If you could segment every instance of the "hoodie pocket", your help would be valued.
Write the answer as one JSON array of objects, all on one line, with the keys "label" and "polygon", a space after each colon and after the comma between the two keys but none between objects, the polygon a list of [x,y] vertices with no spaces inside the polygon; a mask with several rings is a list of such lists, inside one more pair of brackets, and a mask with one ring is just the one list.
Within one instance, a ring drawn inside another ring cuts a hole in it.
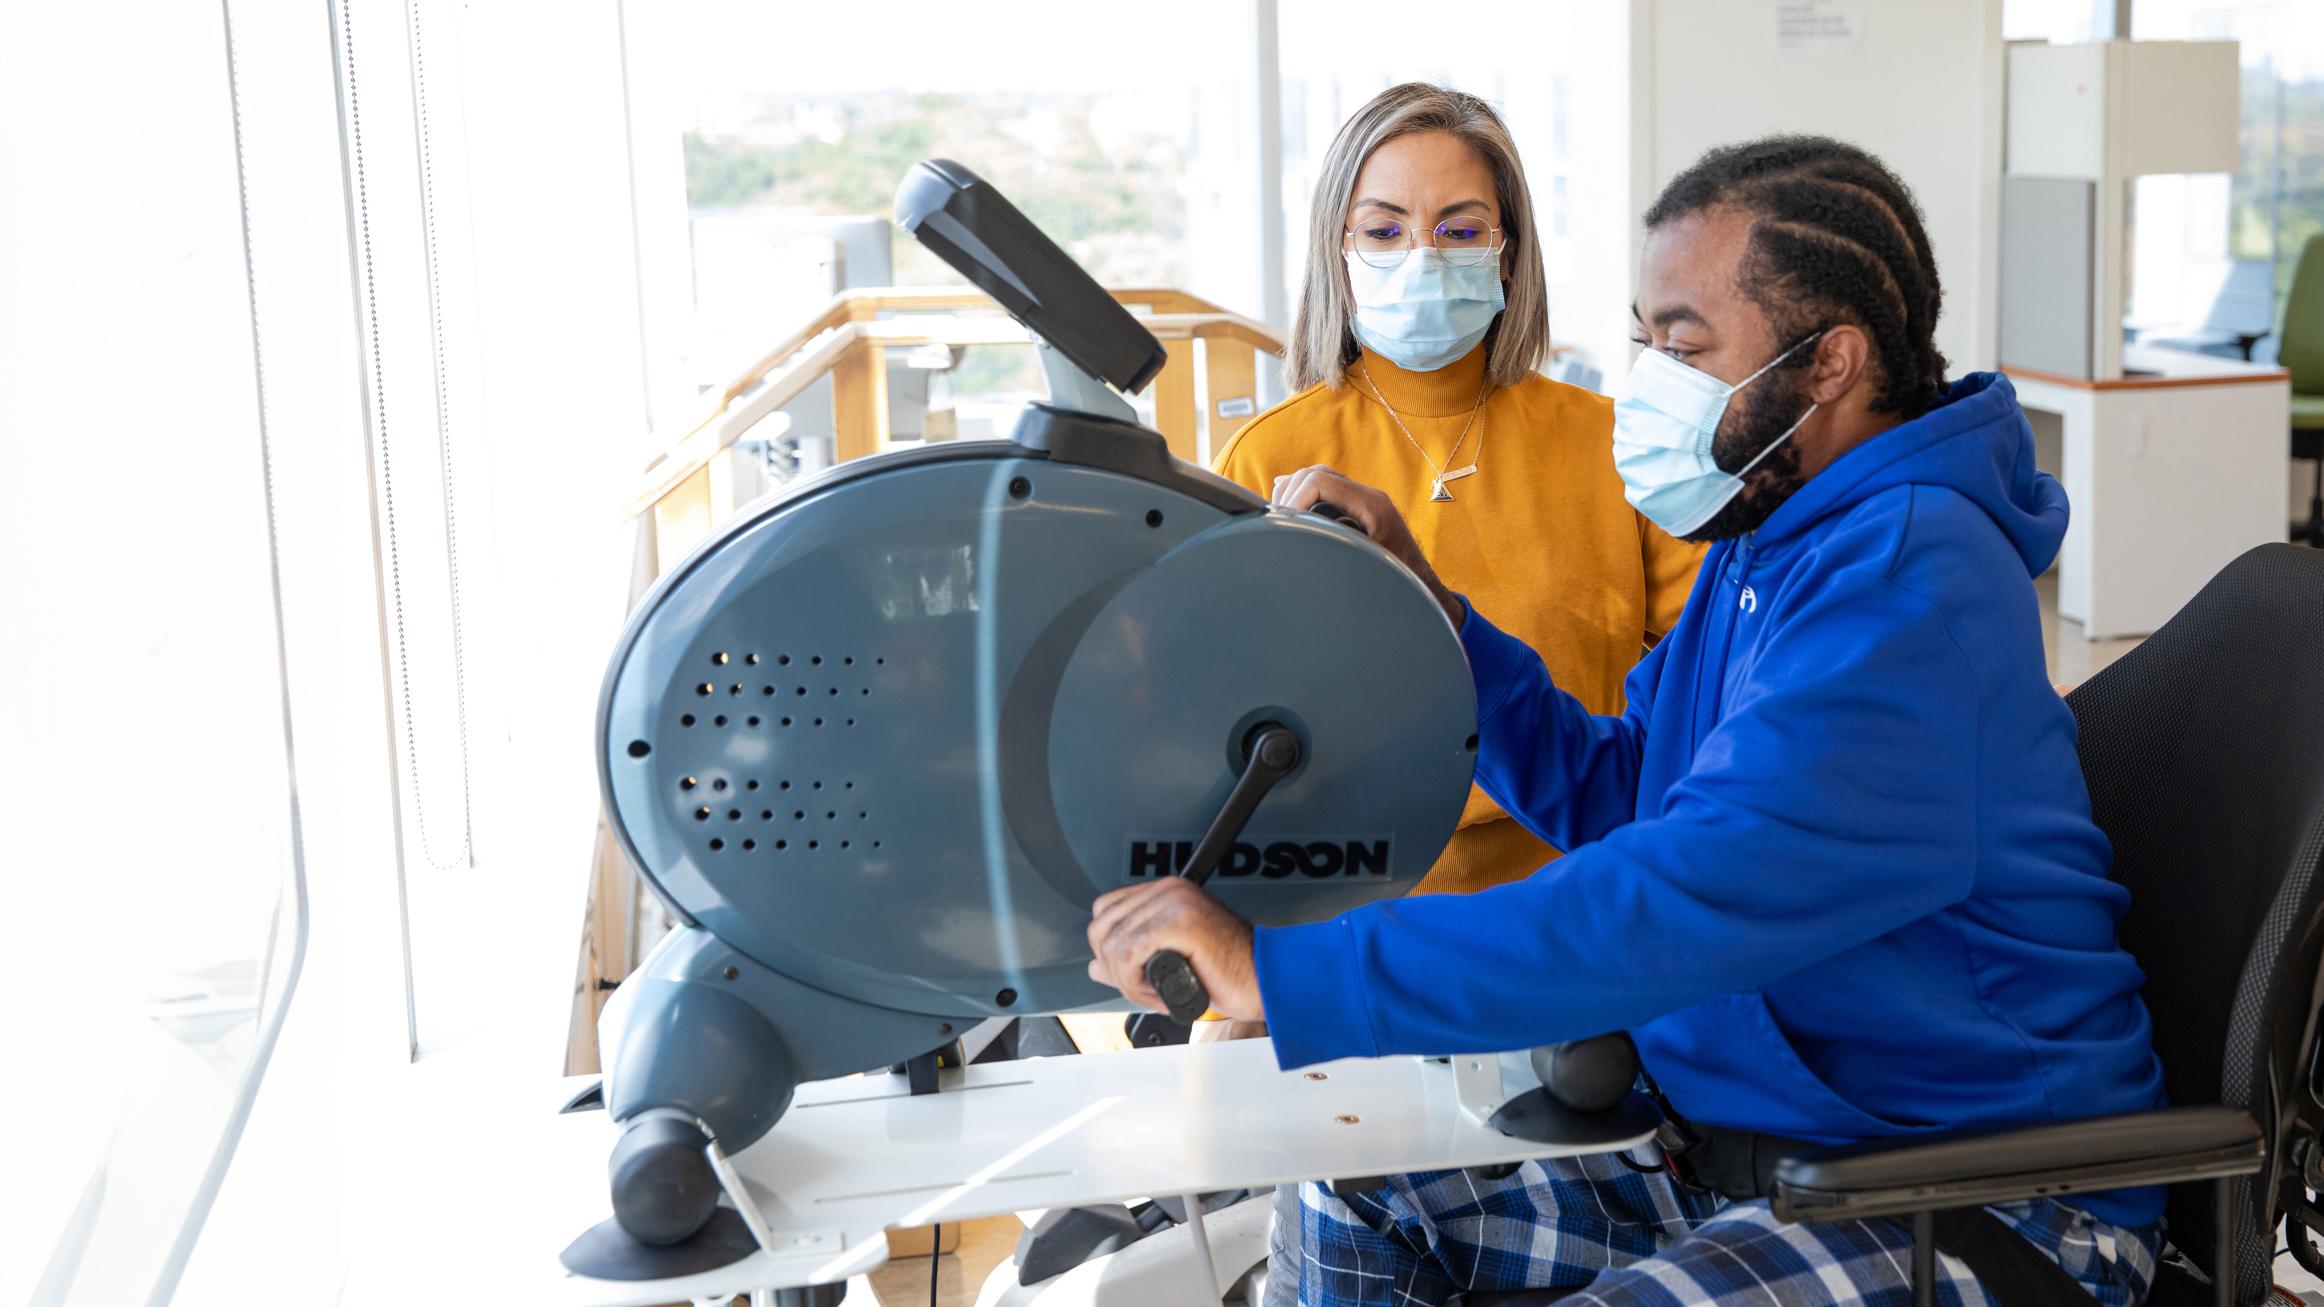
[{"label": "hoodie pocket", "polygon": [[1771,1011],[1763,993],[1755,991],[1735,996],[1742,1023],[1756,1035],[1766,1054],[1758,1069],[1763,1089],[1774,1100],[1794,1104],[1807,1133],[1845,1139],[1889,1137],[1929,1129],[1925,1124],[1898,1122],[1872,1113],[1845,1098],[1805,1063]]}]

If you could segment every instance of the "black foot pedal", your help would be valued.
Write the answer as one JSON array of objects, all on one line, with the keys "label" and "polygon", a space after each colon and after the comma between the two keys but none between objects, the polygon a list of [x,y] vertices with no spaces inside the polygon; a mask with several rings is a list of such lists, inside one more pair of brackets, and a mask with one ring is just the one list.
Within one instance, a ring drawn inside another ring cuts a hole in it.
[{"label": "black foot pedal", "polygon": [[1035,1225],[1022,1232],[1014,1256],[1020,1287],[1035,1284],[1138,1241],[1160,1225],[1159,1219],[1150,1225],[1139,1220],[1136,1213],[1120,1203],[1048,1210]]}]

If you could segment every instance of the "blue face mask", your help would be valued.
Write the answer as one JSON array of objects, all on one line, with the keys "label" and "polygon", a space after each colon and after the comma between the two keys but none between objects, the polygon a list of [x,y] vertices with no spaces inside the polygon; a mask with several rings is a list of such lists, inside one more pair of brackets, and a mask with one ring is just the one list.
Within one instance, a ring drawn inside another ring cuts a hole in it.
[{"label": "blue face mask", "polygon": [[1392,268],[1373,267],[1352,252],[1344,255],[1357,308],[1352,328],[1361,344],[1405,370],[1431,372],[1467,355],[1481,342],[1505,301],[1498,256],[1473,265],[1448,263],[1438,249],[1423,247],[1411,250]]},{"label": "blue face mask", "polygon": [[1639,354],[1630,373],[1628,397],[1615,404],[1614,458],[1629,504],[1673,537],[1683,537],[1701,528],[1743,489],[1742,477],[1795,432],[1817,408],[1815,404],[1738,472],[1730,474],[1717,465],[1713,451],[1714,437],[1731,396],[1822,334],[1820,330],[1799,341],[1740,382],[1731,386],[1650,347]]}]

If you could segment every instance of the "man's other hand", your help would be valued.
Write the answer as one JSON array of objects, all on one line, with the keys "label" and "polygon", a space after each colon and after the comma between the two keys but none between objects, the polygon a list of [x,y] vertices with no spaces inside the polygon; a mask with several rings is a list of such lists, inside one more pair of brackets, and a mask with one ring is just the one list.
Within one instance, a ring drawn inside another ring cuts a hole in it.
[{"label": "man's other hand", "polygon": [[1400,561],[1422,581],[1456,627],[1464,620],[1461,600],[1440,582],[1396,506],[1384,492],[1354,481],[1326,465],[1313,465],[1275,479],[1271,501],[1278,506],[1302,511],[1312,509],[1318,501],[1327,501],[1354,519],[1374,542]]},{"label": "man's other hand", "polygon": [[1230,1018],[1256,1020],[1264,1018],[1255,972],[1251,926],[1198,886],[1180,877],[1167,877],[1105,893],[1095,901],[1087,938],[1094,956],[1088,968],[1091,979],[1112,986],[1141,1007],[1162,1011],[1167,1007],[1143,976],[1146,961],[1159,950],[1175,950],[1186,957],[1207,991],[1212,1009]]}]

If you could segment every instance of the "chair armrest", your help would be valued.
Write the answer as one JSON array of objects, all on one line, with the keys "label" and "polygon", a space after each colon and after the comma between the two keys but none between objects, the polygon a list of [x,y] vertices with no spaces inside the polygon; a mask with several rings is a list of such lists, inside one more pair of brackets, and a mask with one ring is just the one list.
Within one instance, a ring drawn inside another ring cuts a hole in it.
[{"label": "chair armrest", "polygon": [[2265,1137],[2251,1115],[2241,1109],[2212,1105],[2181,1107],[2010,1130],[1971,1130],[1854,1144],[1789,1156],[1777,1164],[1771,1195],[1772,1208],[1781,1219],[1816,1222],[1900,1214],[2253,1173],[2265,1162]]}]

